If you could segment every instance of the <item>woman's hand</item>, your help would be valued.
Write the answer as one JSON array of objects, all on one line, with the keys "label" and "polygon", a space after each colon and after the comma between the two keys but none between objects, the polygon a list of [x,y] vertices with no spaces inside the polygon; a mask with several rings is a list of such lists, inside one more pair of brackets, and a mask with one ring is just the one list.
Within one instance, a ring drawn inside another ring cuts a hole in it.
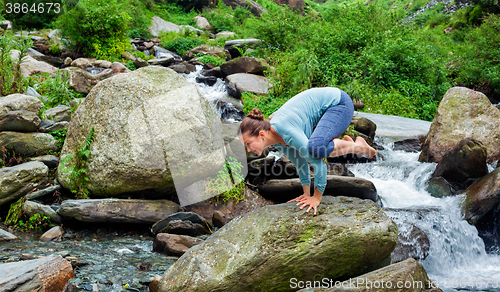
[{"label": "woman's hand", "polygon": [[296,201],[297,202],[301,202],[303,200],[308,198],[309,197],[311,196],[308,194],[304,194],[300,196],[287,202],[288,203]]},{"label": "woman's hand", "polygon": [[314,210],[314,215],[318,214],[317,213],[317,207],[319,206],[321,199],[319,199],[315,196],[310,196],[308,197],[303,199],[296,204],[299,205],[303,205],[299,208],[302,209],[307,206],[309,206],[309,207],[306,211],[306,213],[308,213],[312,207]]}]

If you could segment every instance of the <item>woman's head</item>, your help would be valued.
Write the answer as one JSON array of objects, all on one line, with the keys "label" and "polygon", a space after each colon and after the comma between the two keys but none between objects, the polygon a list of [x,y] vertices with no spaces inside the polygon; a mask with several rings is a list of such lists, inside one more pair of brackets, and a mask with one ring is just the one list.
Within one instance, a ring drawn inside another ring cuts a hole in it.
[{"label": "woman's head", "polygon": [[264,140],[265,132],[270,131],[271,125],[269,121],[264,120],[264,116],[260,110],[256,108],[254,108],[241,123],[238,130],[238,136],[240,140],[250,153],[250,151],[260,155],[265,147],[264,146]]}]

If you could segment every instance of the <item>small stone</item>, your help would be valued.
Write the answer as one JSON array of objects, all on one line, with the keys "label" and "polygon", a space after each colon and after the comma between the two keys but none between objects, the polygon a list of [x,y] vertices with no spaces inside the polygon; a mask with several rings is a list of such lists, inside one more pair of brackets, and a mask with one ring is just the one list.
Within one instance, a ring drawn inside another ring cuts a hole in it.
[{"label": "small stone", "polygon": [[61,227],[59,226],[57,226],[50,229],[50,230],[46,232],[40,237],[40,241],[46,242],[51,241],[61,241],[62,236],[63,232]]}]

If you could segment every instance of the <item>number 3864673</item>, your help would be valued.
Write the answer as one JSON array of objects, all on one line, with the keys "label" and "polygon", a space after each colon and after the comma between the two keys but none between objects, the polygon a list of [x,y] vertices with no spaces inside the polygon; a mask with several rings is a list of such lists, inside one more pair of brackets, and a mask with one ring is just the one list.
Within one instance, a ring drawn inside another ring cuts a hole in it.
[{"label": "number 3864673", "polygon": [[30,13],[36,14],[49,13],[51,12],[56,13],[60,13],[61,8],[59,3],[34,3],[31,5],[27,3],[5,3],[5,13],[16,13],[14,14],[23,13],[25,14]]}]

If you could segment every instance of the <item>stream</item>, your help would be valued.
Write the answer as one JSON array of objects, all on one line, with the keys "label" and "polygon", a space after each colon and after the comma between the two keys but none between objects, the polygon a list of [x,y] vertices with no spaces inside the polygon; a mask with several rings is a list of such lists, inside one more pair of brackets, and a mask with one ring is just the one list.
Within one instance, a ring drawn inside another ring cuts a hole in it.
[{"label": "stream", "polygon": [[[374,183],[388,215],[400,228],[403,223],[412,223],[428,235],[430,243],[429,255],[422,262],[431,280],[445,292],[456,291],[500,291],[500,253],[494,251],[487,253],[484,242],[478,235],[477,229],[460,218],[460,205],[463,195],[444,198],[435,198],[425,191],[428,179],[436,167],[435,163],[418,163],[419,153],[410,153],[392,150],[392,145],[396,138],[385,136],[377,136],[375,141],[385,149],[379,151],[383,158],[371,163],[349,165],[349,169],[357,177],[366,178]],[[148,284],[155,275],[161,275],[178,259],[152,251],[153,239],[146,227],[140,231],[116,231],[110,228],[71,231],[65,234],[62,242],[38,242],[33,234],[13,233],[24,240],[20,242],[3,243],[0,247],[0,262],[6,262],[21,258],[34,258],[55,253],[76,258],[77,264],[75,271],[76,278],[70,281],[81,291],[149,291]],[[226,95],[223,81],[219,79],[213,87],[197,83],[197,88],[204,97],[215,104],[220,100],[224,101],[225,107],[218,108],[219,114],[235,113],[224,118],[237,121],[242,103]],[[198,71],[185,76],[193,84],[202,67],[198,66]],[[489,171],[493,170],[496,165],[489,165]]]}]

